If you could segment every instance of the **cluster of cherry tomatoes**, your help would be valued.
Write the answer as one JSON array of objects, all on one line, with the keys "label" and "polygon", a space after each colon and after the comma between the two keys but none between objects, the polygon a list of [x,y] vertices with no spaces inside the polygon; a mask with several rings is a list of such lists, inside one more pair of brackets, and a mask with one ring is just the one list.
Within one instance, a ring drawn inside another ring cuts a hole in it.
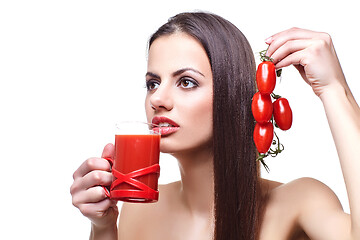
[{"label": "cluster of cherry tomatoes", "polygon": [[[258,90],[254,95],[252,101],[252,111],[256,124],[254,130],[254,141],[259,154],[258,160],[260,160],[268,171],[268,168],[262,159],[268,156],[275,156],[283,150],[283,145],[279,143],[279,139],[274,131],[274,126],[279,128],[282,130],[289,130],[292,124],[292,111],[286,98],[283,98],[273,93],[276,83],[277,75],[280,76],[281,72],[276,72],[275,66],[271,58],[266,57],[263,52],[262,63],[259,64],[256,74],[256,79]],[[276,146],[275,150],[271,148],[272,144]],[[275,133],[276,140],[273,140]]]}]

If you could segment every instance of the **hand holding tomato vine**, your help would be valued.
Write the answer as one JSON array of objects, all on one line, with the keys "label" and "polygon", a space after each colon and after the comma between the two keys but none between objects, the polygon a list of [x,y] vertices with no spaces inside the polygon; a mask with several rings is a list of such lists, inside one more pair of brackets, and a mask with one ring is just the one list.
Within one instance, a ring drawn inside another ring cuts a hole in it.
[{"label": "hand holding tomato vine", "polygon": [[266,42],[269,46],[266,55],[272,58],[277,69],[292,65],[295,66],[303,78],[312,88],[316,95],[320,97],[327,88],[337,85],[347,86],[330,36],[326,33],[316,32],[297,28],[293,28],[274,35],[266,40]]}]

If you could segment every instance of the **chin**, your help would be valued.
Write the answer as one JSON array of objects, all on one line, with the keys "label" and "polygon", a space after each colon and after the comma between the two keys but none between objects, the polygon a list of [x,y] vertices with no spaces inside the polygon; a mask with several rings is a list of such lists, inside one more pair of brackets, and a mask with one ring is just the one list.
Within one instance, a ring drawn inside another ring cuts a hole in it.
[{"label": "chin", "polygon": [[178,145],[172,144],[168,142],[164,139],[162,138],[160,142],[160,152],[162,153],[166,153],[171,154],[178,151],[180,150],[176,148],[178,147],[174,147]]},{"label": "chin", "polygon": [[210,142],[202,143],[193,143],[187,142],[187,144],[184,144],[184,141],[179,142],[169,141],[171,139],[167,139],[163,138],[165,139],[161,139],[160,146],[160,152],[170,154],[174,156],[179,156],[185,154],[185,155],[190,154],[194,154],[199,151],[203,151],[206,150],[207,152],[212,151],[212,145]]}]

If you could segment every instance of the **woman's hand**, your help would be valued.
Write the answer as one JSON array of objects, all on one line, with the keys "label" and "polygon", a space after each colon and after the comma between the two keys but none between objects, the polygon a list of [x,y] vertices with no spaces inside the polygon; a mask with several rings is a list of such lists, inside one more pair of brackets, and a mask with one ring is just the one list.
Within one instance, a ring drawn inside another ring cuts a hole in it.
[{"label": "woman's hand", "polygon": [[347,89],[347,85],[339,62],[330,36],[326,33],[316,32],[297,28],[293,28],[274,35],[266,40],[266,43],[270,45],[267,52],[267,56],[272,57],[277,68],[282,68],[290,65],[294,65],[300,73],[303,78],[312,88],[316,95],[320,97],[326,90],[334,86],[337,87],[341,86],[345,89]]},{"label": "woman's hand", "polygon": [[114,232],[111,234],[116,234],[116,226],[118,214],[118,209],[116,205],[116,201],[111,200],[106,197],[104,190],[102,186],[109,186],[112,182],[112,175],[110,171],[110,163],[105,158],[113,158],[114,152],[114,147],[112,143],[105,146],[103,151],[102,158],[88,158],[73,174],[74,181],[71,187],[70,191],[72,195],[72,199],[73,205],[79,209],[83,215],[90,219],[92,223],[92,235],[97,234],[94,232]]}]

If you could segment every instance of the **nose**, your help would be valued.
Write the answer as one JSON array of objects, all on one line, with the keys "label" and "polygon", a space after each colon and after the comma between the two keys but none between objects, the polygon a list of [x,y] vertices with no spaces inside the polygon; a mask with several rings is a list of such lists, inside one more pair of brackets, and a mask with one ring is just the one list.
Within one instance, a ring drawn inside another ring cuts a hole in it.
[{"label": "nose", "polygon": [[151,94],[150,99],[149,98],[151,108],[156,111],[166,110],[169,111],[173,108],[173,99],[171,96],[171,87],[164,84],[160,84],[160,86]]}]

